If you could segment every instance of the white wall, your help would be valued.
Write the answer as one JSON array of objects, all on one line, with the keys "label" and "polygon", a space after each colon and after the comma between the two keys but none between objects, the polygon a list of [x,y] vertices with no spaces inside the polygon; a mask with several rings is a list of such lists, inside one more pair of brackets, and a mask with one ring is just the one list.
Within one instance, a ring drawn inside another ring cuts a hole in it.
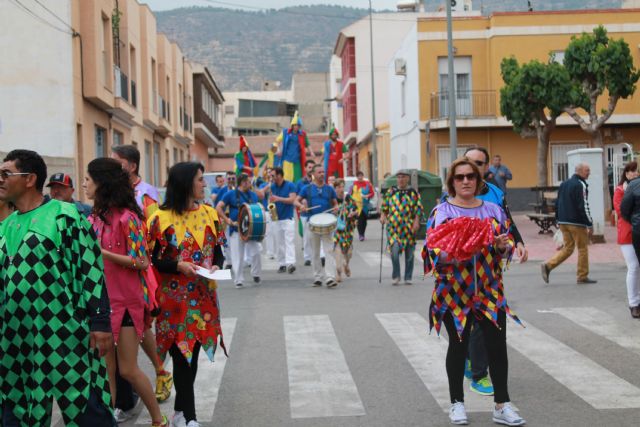
[{"label": "white wall", "polygon": [[[30,15],[11,1],[0,1],[0,52],[2,56],[2,65],[0,69],[0,151],[6,152],[18,148],[32,149],[44,156],[56,158],[74,158],[76,139],[74,116],[73,88],[72,35],[54,29]],[[70,0],[50,0],[44,4],[66,22],[71,23],[71,9]],[[60,28],[65,27],[33,0],[20,0],[23,5],[45,20]]]},{"label": "white wall", "polygon": [[[387,66],[387,70],[389,94],[389,101],[388,105],[391,143],[391,168],[392,174],[402,168],[410,168],[421,169],[421,146],[419,116],[419,86],[418,63],[417,24],[414,26],[402,42],[398,50],[392,57]],[[395,68],[395,58],[402,59],[406,62],[406,76],[396,75]],[[403,107],[402,84],[404,81],[404,110]]]},{"label": "white wall", "polygon": [[[223,92],[223,96],[225,100],[224,105],[234,105],[234,114],[229,114],[223,113],[223,126],[225,136],[231,136],[232,134],[231,130],[235,125],[239,110],[239,99],[253,100],[280,101],[293,103],[293,90],[282,90],[278,91],[233,91]],[[223,112],[225,109],[223,106]]]},{"label": "white wall", "polygon": [[[335,55],[332,55],[329,68],[329,99],[341,94],[342,84],[342,63],[341,59]],[[343,114],[342,105],[335,101],[330,102],[330,120],[339,130],[342,136],[343,124]]]}]

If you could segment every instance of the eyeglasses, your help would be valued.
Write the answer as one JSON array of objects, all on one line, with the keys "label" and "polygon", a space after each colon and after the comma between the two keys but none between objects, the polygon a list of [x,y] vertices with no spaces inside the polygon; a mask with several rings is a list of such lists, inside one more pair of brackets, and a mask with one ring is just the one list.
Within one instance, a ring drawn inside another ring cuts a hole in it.
[{"label": "eyeglasses", "polygon": [[485,165],[487,163],[482,161],[477,160],[473,162],[479,167],[481,167]]},{"label": "eyeglasses", "polygon": [[26,172],[12,172],[4,170],[0,170],[0,177],[2,180],[6,180],[11,177],[14,176],[24,176],[29,175],[32,173]]},{"label": "eyeglasses", "polygon": [[473,181],[477,180],[477,175],[474,173],[469,173],[467,174],[457,174],[453,176],[454,180],[457,181],[461,182],[464,181],[465,177],[468,181]]}]

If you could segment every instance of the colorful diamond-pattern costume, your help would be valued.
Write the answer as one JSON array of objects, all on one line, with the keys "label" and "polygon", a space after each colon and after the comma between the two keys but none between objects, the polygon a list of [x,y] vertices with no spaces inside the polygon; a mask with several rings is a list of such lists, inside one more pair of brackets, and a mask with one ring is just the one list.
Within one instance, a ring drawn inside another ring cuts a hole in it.
[{"label": "colorful diamond-pattern costume", "polygon": [[[161,311],[156,320],[156,339],[160,356],[163,361],[174,343],[180,350],[190,364],[195,343],[199,342],[212,362],[219,338],[221,345],[224,349],[215,281],[211,281],[200,276],[188,277],[182,274],[169,274],[161,272],[159,286],[156,297]],[[209,270],[215,263],[214,256],[221,256],[218,238],[216,234],[218,219],[216,211],[207,205],[201,205],[196,209],[190,210],[180,215],[172,211],[159,209],[148,219],[150,247],[160,245],[160,259],[189,262]]]},{"label": "colorful diamond-pattern costume", "polygon": [[336,229],[333,238],[334,244],[341,249],[343,254],[347,254],[352,246],[354,230],[356,225],[357,217],[355,216],[349,216],[350,213],[357,212],[357,207],[351,196],[347,194],[340,205],[338,217],[338,222],[344,222],[344,227],[342,230]]},{"label": "colorful diamond-pattern costume", "polygon": [[[470,260],[459,263],[439,248],[430,248],[426,242],[422,254],[425,264],[425,274],[432,273],[436,280],[430,307],[430,326],[440,333],[441,324],[447,311],[451,313],[460,339],[471,311],[477,316],[485,316],[497,326],[498,310],[503,310],[520,324],[518,317],[511,312],[504,295],[504,289],[502,277],[503,269],[510,261],[514,245],[507,218],[499,206],[490,202],[485,202],[478,208],[463,208],[444,202],[435,207],[427,221],[427,233],[450,220],[463,216],[468,216],[483,219],[490,219],[494,235],[508,234],[507,250],[501,253],[493,243],[485,246]],[[477,279],[474,284],[474,271]]]},{"label": "colorful diamond-pattern costume", "polygon": [[109,331],[109,306],[103,275],[103,265],[100,248],[88,221],[82,218],[73,204],[50,200],[34,210],[24,213],[15,212],[0,225],[0,407],[7,404],[24,426],[48,425],[52,406],[52,397],[56,399],[67,425],[77,425],[76,419],[85,412],[90,392],[94,391],[106,407],[111,407],[105,363],[90,346],[90,330]]},{"label": "colorful diamond-pattern costume", "polygon": [[381,207],[381,211],[386,217],[388,223],[386,224],[388,251],[394,243],[398,243],[400,250],[401,254],[406,247],[415,245],[415,236],[411,229],[416,217],[421,219],[425,216],[419,194],[413,188],[401,189],[394,186],[389,189],[384,195]]}]

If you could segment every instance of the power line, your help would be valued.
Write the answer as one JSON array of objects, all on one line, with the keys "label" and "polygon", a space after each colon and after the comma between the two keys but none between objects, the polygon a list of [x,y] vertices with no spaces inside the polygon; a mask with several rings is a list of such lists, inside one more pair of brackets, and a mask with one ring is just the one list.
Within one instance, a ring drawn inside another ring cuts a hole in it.
[{"label": "power line", "polygon": [[50,14],[60,22],[67,27],[74,33],[75,33],[75,29],[55,13],[48,8],[42,3],[38,0],[33,0],[38,4]]},{"label": "power line", "polygon": [[20,0],[12,0],[13,4],[35,19],[44,24],[55,30],[69,35],[73,35],[73,33],[68,31],[65,29],[56,26],[50,22],[38,15],[19,1]]}]

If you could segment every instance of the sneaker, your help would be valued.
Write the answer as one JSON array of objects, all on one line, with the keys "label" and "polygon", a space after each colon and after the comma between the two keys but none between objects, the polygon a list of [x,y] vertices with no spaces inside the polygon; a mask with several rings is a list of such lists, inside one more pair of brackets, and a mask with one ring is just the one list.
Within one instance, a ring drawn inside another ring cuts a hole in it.
[{"label": "sneaker", "polygon": [[254,283],[259,284],[261,281],[260,277],[256,276],[254,276],[253,279]]},{"label": "sneaker", "polygon": [[231,264],[225,264],[227,265],[223,268],[229,270],[230,268],[231,270],[232,266]]},{"label": "sneaker", "polygon": [[285,273],[287,270],[286,266],[280,266],[277,272],[280,273]]},{"label": "sneaker", "polygon": [[312,283],[313,288],[314,287],[318,287],[322,286],[322,282],[319,280],[317,280]]},{"label": "sneaker", "polygon": [[365,240],[365,236],[363,235],[359,235],[359,241],[363,241]]},{"label": "sneaker", "polygon": [[287,272],[290,274],[293,274],[294,273],[296,269],[295,265],[289,265],[287,268]]},{"label": "sneaker", "polygon": [[467,359],[465,364],[465,368],[464,375],[468,380],[472,380],[472,375],[471,364],[470,359]]},{"label": "sneaker", "polygon": [[332,288],[337,286],[338,283],[333,279],[329,279],[328,281],[327,279],[326,285],[328,288]]},{"label": "sneaker", "polygon": [[304,265],[305,266],[311,266],[311,261],[309,260],[305,260]]},{"label": "sneaker", "polygon": [[584,278],[586,279],[577,280],[577,284],[593,284],[597,283],[597,280],[590,279],[588,278]]},{"label": "sneaker", "polygon": [[130,419],[134,417],[133,409],[126,411],[119,408],[115,408],[114,413],[114,417],[117,423],[123,423]]},{"label": "sneaker", "polygon": [[158,402],[162,402],[166,400],[171,396],[171,390],[173,383],[172,373],[165,371],[163,372],[165,373],[156,375],[156,384],[155,395]]},{"label": "sneaker", "polygon": [[322,257],[321,259],[321,263],[322,267],[325,267],[325,263],[326,263],[325,257]]},{"label": "sneaker", "polygon": [[174,415],[171,422],[171,427],[186,427],[187,425],[186,420],[182,411],[176,411]]},{"label": "sneaker", "polygon": [[541,273],[543,281],[548,284],[549,282],[549,275],[550,271],[548,267],[545,263],[542,263],[541,266]]},{"label": "sneaker", "polygon": [[400,278],[393,278],[392,281],[392,285],[395,286],[396,286],[400,284]]},{"label": "sneaker", "polygon": [[409,280],[407,280],[403,283],[406,285],[412,285],[412,282]]},{"label": "sneaker", "polygon": [[162,415],[162,419],[159,423],[157,422],[151,424],[151,427],[170,427],[170,425],[169,421],[165,415]]},{"label": "sneaker", "polygon": [[493,421],[496,423],[505,425],[510,426],[521,426],[527,423],[523,418],[522,419],[519,415],[513,408],[509,402],[506,402],[501,409],[493,409]]},{"label": "sneaker", "polygon": [[201,425],[196,420],[192,420],[185,426],[188,427],[200,427]]},{"label": "sneaker", "polygon": [[239,289],[242,288],[243,288],[243,284],[241,283],[237,283],[236,282],[235,287]]},{"label": "sneaker", "polygon": [[468,425],[468,420],[463,402],[456,402],[451,405],[449,412],[449,418],[451,423],[457,425]]},{"label": "sneaker", "polygon": [[634,307],[630,307],[630,310],[632,318],[640,318],[640,306],[636,306]]},{"label": "sneaker", "polygon": [[473,391],[481,395],[490,396],[494,394],[494,389],[492,384],[487,376],[477,381],[472,381],[470,387],[471,391]]}]

